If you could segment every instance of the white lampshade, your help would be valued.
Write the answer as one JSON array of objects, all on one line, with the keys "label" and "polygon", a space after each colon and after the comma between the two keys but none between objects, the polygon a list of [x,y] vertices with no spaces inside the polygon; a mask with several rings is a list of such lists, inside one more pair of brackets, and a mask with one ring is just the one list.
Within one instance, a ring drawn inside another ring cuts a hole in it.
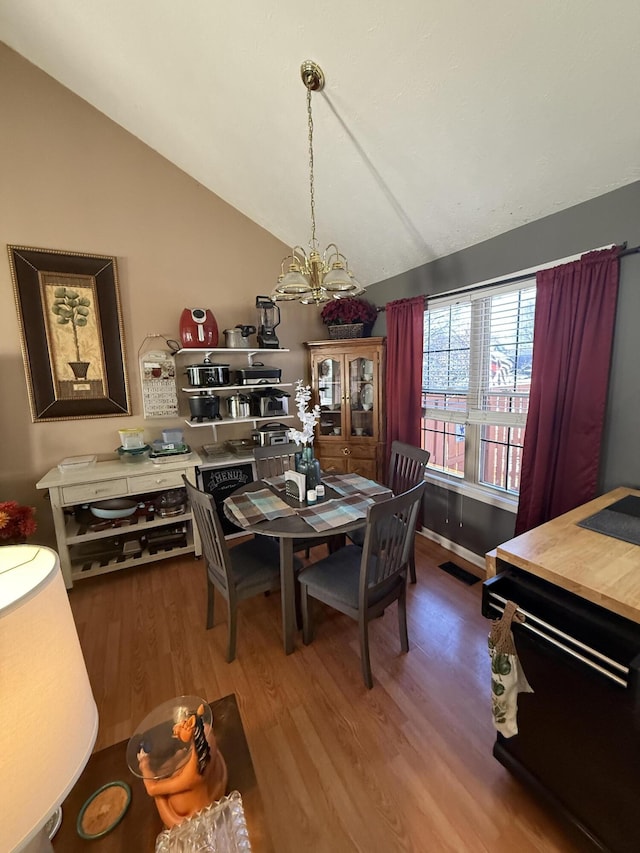
[{"label": "white lampshade", "polygon": [[50,549],[38,545],[0,546],[0,799],[2,815],[0,822],[0,851],[21,851],[40,831],[49,817],[62,802],[80,775],[91,754],[97,736],[98,716],[72,614],[60,569],[58,555]]}]

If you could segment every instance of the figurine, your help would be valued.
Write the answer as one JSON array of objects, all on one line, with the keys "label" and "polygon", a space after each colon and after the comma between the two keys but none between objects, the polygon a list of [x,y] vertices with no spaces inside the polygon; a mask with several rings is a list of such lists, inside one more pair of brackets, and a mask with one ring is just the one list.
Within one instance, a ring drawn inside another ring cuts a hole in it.
[{"label": "figurine", "polygon": [[[147,793],[155,799],[159,814],[165,825],[169,829],[187,819],[225,794],[227,781],[227,769],[223,758],[217,747],[211,726],[204,723],[203,718],[206,709],[201,704],[195,713],[176,723],[172,730],[172,737],[185,745],[189,753],[187,762],[167,776],[162,777],[162,767],[152,768],[149,755],[144,748],[144,740],[140,744],[137,756],[140,771]],[[185,748],[180,745],[169,760],[174,763],[175,753]]]}]

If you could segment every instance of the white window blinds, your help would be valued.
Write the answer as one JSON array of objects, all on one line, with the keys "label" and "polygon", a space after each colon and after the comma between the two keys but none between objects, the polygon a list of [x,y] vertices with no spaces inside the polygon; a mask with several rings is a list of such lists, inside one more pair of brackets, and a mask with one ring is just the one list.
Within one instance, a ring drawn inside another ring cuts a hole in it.
[{"label": "white window blinds", "polygon": [[528,409],[533,343],[533,330],[535,306],[535,280],[534,276],[524,281],[429,300],[424,322],[423,400],[425,411],[431,417],[455,423],[489,423],[507,426],[524,426]]}]

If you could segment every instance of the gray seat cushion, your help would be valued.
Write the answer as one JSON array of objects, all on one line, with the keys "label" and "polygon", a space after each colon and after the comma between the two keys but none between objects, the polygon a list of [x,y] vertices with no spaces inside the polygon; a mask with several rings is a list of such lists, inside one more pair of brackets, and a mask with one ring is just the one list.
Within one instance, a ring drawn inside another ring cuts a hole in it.
[{"label": "gray seat cushion", "polygon": [[364,543],[365,536],[366,530],[366,526],[361,527],[346,534],[353,544],[362,547]]},{"label": "gray seat cushion", "polygon": [[[262,536],[247,541],[229,549],[232,570],[239,593],[245,586],[272,580],[276,585],[280,578],[280,552],[278,542]],[[294,571],[298,571],[302,564],[299,559],[294,557]]]},{"label": "gray seat cushion", "polygon": [[[349,545],[338,550],[328,557],[303,569],[298,576],[299,582],[307,586],[309,594],[322,600],[327,597],[341,602],[349,607],[356,609],[359,604],[359,583],[362,549],[355,545]],[[403,582],[402,578],[396,576],[387,583],[381,584],[369,600],[370,604],[383,597],[394,587]]]}]

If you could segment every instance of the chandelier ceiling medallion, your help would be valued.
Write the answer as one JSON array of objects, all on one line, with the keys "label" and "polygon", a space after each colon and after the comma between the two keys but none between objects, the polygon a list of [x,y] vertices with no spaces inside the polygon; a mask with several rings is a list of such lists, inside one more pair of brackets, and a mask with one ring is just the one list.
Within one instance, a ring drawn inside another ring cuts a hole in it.
[{"label": "chandelier ceiling medallion", "polygon": [[365,292],[350,271],[347,259],[334,243],[330,243],[321,255],[318,249],[319,245],[316,236],[314,184],[313,124],[311,100],[312,91],[322,91],[325,81],[323,71],[315,62],[308,60],[301,65],[301,78],[307,90],[308,133],[309,151],[309,176],[311,227],[311,235],[308,254],[301,246],[294,246],[291,254],[282,260],[281,273],[272,296],[275,301],[298,300],[305,304],[319,304],[335,299],[360,295]]}]

